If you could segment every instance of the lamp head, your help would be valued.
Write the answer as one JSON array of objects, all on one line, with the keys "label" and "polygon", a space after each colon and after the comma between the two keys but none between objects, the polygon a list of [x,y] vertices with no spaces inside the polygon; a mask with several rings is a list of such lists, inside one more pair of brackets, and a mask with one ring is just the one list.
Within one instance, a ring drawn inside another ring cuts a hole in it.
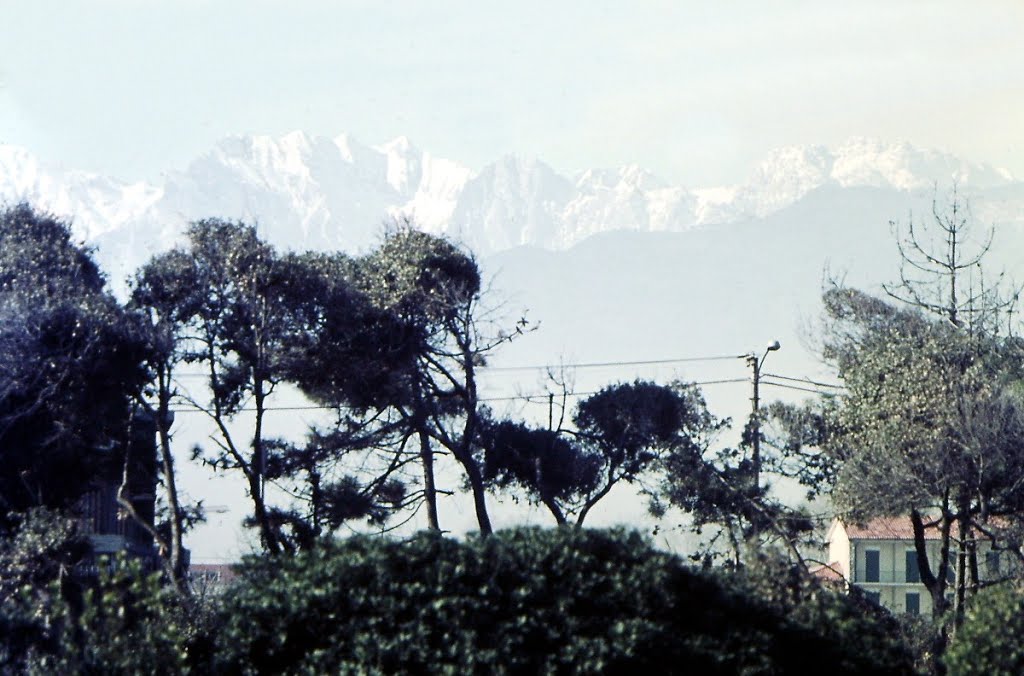
[{"label": "lamp head", "polygon": [[781,348],[781,344],[777,339],[767,345],[766,352],[776,351]]}]

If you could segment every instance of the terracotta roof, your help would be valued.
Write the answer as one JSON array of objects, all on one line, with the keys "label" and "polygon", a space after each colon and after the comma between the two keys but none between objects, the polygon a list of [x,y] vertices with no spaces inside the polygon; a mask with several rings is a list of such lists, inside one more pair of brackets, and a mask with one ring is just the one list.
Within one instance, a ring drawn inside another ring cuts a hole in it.
[{"label": "terracotta roof", "polygon": [[812,576],[824,581],[834,581],[839,582],[845,579],[843,575],[840,571],[840,563],[837,561],[811,569],[809,572]]},{"label": "terracotta roof", "polygon": [[[912,540],[914,536],[910,516],[900,516],[898,517],[877,517],[863,524],[844,524],[849,539],[886,540]],[[925,528],[925,540],[939,540],[939,531],[936,527]]]},{"label": "terracotta roof", "polygon": [[189,573],[194,579],[207,574],[215,574],[220,581],[227,582],[234,580],[237,576],[236,568],[237,564],[209,563],[192,563],[189,567]]}]

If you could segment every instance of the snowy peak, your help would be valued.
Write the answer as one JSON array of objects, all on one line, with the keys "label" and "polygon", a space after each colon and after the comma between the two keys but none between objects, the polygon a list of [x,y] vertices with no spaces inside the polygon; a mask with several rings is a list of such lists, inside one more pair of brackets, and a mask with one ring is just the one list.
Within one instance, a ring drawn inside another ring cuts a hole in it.
[{"label": "snowy peak", "polygon": [[550,247],[558,235],[561,213],[574,191],[570,181],[539,160],[506,155],[467,180],[456,202],[444,232],[461,239],[479,251],[499,250],[524,244],[537,244]]},{"label": "snowy peak", "polygon": [[162,189],[143,182],[127,183],[92,173],[45,165],[26,149],[11,145],[0,145],[0,204],[10,204],[25,201],[69,219],[76,236],[87,241],[92,241],[108,232],[114,231],[124,224],[142,216],[162,195]]},{"label": "snowy peak", "polygon": [[0,184],[5,201],[13,202],[24,199],[30,201],[52,190],[57,179],[49,172],[43,169],[36,158],[23,148],[10,145],[0,145]]},{"label": "snowy peak", "polygon": [[591,169],[581,173],[576,180],[576,186],[580,191],[595,192],[602,190],[614,190],[618,192],[627,192],[638,190],[645,192],[667,187],[666,183],[650,172],[634,164],[615,169]]},{"label": "snowy peak", "polygon": [[361,143],[346,133],[333,138],[333,142],[337,148],[341,158],[350,165],[363,165],[372,164],[379,161],[379,152]]},{"label": "snowy peak", "polygon": [[407,137],[401,136],[383,145],[376,148],[386,159],[386,181],[395,191],[404,196],[410,196],[416,192],[422,178],[422,154],[411,142]]},{"label": "snowy peak", "polygon": [[931,187],[935,182],[968,184],[977,189],[986,189],[1014,181],[1010,173],[984,164],[972,164],[946,152],[917,148],[906,142],[887,143],[877,139],[855,136],[832,150],[819,145],[785,147],[772,151],[756,169],[747,184],[751,188],[787,188],[799,192],[832,182],[844,187],[882,187],[905,191]]},{"label": "snowy peak", "polygon": [[742,213],[748,216],[763,217],[794,203],[813,190],[826,185],[885,188],[900,191],[914,191],[954,183],[967,186],[974,190],[983,190],[1014,182],[1009,173],[983,164],[971,164],[945,152],[919,149],[906,142],[887,143],[877,139],[854,137],[833,149],[818,145],[784,147],[773,151],[758,165],[746,183],[735,188],[735,198],[730,205],[719,201],[715,208],[718,213],[724,208],[734,216]]},{"label": "snowy peak", "polygon": [[[255,222],[267,238],[282,247],[364,249],[377,241],[388,221],[408,218],[427,231],[451,235],[483,254],[525,244],[548,248],[566,248],[596,233],[614,230],[667,231],[761,219],[797,203],[819,188],[843,189],[867,186],[898,191],[917,191],[956,182],[973,193],[1008,185],[1010,194],[1018,194],[1011,175],[986,165],[969,163],[947,153],[858,137],[833,148],[817,145],[787,147],[771,151],[742,184],[713,187],[672,186],[638,165],[588,170],[568,179],[540,160],[507,155],[475,172],[455,161],[434,157],[403,136],[373,147],[345,134],[330,138],[295,131],[279,137],[260,135],[227,137],[183,170],[167,173],[163,185],[131,184],[93,174],[47,166],[22,148],[0,145],[0,202],[26,200],[71,220],[78,235],[130,260],[133,251],[153,252],[178,240],[188,221],[211,216]],[[1019,203],[1006,197],[998,209],[1024,213]]]},{"label": "snowy peak", "polygon": [[240,136],[223,140],[213,151],[193,162],[185,171],[168,177],[168,197],[157,211],[185,221],[213,214],[223,217],[258,221],[273,242],[294,247],[299,242],[314,248],[357,248],[369,246],[376,240],[388,219],[415,213],[427,223],[439,229],[451,214],[457,196],[468,177],[468,171],[446,160],[436,160],[420,151],[404,136],[377,147],[370,147],[345,134],[330,139],[293,132],[278,138],[267,136]]},{"label": "snowy peak", "polygon": [[594,169],[583,172],[577,178],[575,185],[577,193],[567,206],[565,215],[566,227],[563,239],[570,244],[587,236],[595,223],[602,224],[599,231],[618,229],[649,231],[680,230],[692,226],[696,221],[694,214],[694,199],[690,191],[680,187],[672,187],[650,172],[635,165],[629,165],[616,169]]},{"label": "snowy peak", "polygon": [[827,149],[821,146],[805,146],[776,149],[756,168],[748,182],[740,191],[745,208],[752,215],[762,217],[798,200],[811,191],[829,182],[833,164],[833,157]]},{"label": "snowy peak", "polygon": [[905,142],[887,144],[876,139],[853,138],[837,148],[833,154],[832,179],[844,187],[855,186],[891,187],[901,190],[912,190],[931,187],[936,181],[943,183],[957,182],[978,189],[995,187],[1012,181],[1012,177],[1005,170],[997,170],[986,164],[971,164],[950,154],[933,150],[921,150]]}]

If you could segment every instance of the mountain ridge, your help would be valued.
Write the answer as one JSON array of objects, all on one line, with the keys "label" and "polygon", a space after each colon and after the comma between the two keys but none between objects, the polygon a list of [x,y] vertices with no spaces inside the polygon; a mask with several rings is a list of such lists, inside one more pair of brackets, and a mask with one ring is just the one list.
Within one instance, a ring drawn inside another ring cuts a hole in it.
[{"label": "mountain ridge", "polygon": [[904,143],[855,137],[831,149],[821,145],[790,146],[772,151],[742,182],[726,186],[690,187],[670,184],[639,165],[583,170],[570,177],[559,173],[541,160],[505,155],[475,171],[453,160],[436,157],[402,136],[376,146],[365,145],[347,133],[330,138],[297,131],[276,138],[268,135],[229,135],[182,170],[166,172],[163,183],[127,182],[95,174],[48,165],[16,146],[0,146],[0,199],[9,203],[24,200],[72,220],[77,235],[91,244],[130,241],[150,253],[178,242],[188,221],[211,216],[256,222],[274,244],[315,249],[365,249],[375,242],[387,221],[410,220],[426,231],[452,236],[482,255],[521,245],[563,250],[595,234],[614,230],[675,231],[762,219],[793,204],[812,191],[825,185],[882,187],[904,192],[928,190],[937,184],[959,183],[976,192],[1022,185],[1007,171]]}]

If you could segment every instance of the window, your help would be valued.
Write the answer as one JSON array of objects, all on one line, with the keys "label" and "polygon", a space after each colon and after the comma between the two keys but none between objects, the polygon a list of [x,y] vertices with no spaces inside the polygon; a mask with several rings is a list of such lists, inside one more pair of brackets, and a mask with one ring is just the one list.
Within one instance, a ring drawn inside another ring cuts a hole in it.
[{"label": "window", "polygon": [[990,551],[986,553],[986,567],[987,577],[994,579],[999,576],[999,565],[1000,553],[997,551]]},{"label": "window", "polygon": [[881,604],[880,597],[880,592],[876,591],[865,591],[865,597],[869,600],[879,605]]},{"label": "window", "polygon": [[908,550],[905,554],[905,581],[909,583],[919,583],[921,579],[917,556],[917,552],[914,550]]},{"label": "window", "polygon": [[877,550],[865,550],[865,582],[878,582],[880,571],[880,552]]},{"label": "window", "polygon": [[905,611],[909,614],[917,615],[920,614],[920,594],[915,592],[905,594]]}]

